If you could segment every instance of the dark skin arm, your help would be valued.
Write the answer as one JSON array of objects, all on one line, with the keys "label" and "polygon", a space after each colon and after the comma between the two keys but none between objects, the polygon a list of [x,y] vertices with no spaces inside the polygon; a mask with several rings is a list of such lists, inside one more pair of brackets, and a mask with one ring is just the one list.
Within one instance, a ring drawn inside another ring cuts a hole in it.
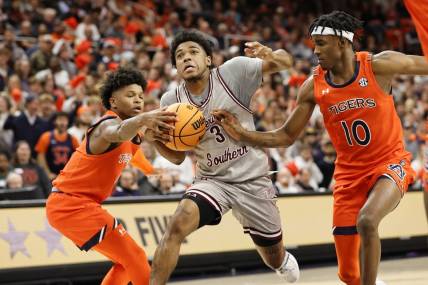
[{"label": "dark skin arm", "polygon": [[246,56],[255,58],[259,58],[263,60],[262,67],[262,71],[264,75],[278,72],[289,68],[293,66],[293,61],[292,56],[282,49],[279,49],[273,52],[272,49],[257,42],[248,42],[245,44],[246,48],[244,50]]},{"label": "dark skin arm", "polygon": [[222,110],[216,110],[212,112],[218,122],[228,134],[232,138],[250,145],[260,147],[287,147],[293,144],[303,130],[310,118],[316,104],[313,89],[313,78],[311,77],[306,80],[300,89],[297,100],[297,105],[290,116],[281,128],[267,132],[249,131],[243,128],[236,117],[228,111]]},{"label": "dark skin arm", "polygon": [[185,157],[185,152],[172,150],[167,147],[162,143],[158,141],[157,140],[154,144],[156,148],[157,151],[164,157],[171,162],[177,165],[181,164],[184,161]]},{"label": "dark skin arm", "polygon": [[372,68],[375,75],[378,83],[386,93],[389,93],[391,86],[391,81],[394,76],[399,74],[408,75],[428,75],[428,63],[424,57],[422,56],[407,55],[400,52],[392,51],[385,51],[380,53],[373,56],[372,64]]},{"label": "dark skin arm", "polygon": [[90,136],[90,149],[93,154],[98,154],[102,153],[113,143],[119,143],[130,140],[136,136],[141,130],[141,128],[146,127],[153,131],[153,140],[157,140],[166,142],[170,140],[169,130],[173,130],[175,128],[168,123],[176,121],[176,112],[167,112],[164,108],[140,114],[134,117],[122,121],[122,120],[118,118],[104,121],[94,129]]}]

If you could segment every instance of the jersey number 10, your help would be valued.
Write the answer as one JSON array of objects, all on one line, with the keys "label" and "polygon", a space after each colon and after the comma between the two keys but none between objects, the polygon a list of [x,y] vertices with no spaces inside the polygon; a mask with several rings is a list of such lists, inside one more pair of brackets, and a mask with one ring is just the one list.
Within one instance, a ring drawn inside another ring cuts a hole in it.
[{"label": "jersey number 10", "polygon": [[[362,146],[366,146],[370,143],[371,139],[371,135],[370,130],[366,122],[362,121],[364,120],[356,119],[358,120],[354,120],[349,128],[346,122],[347,121],[341,121],[342,128],[343,128],[348,145],[352,146],[354,145],[353,141],[355,141],[358,145]],[[362,128],[364,132],[364,136],[360,136],[358,133],[358,128]]]}]

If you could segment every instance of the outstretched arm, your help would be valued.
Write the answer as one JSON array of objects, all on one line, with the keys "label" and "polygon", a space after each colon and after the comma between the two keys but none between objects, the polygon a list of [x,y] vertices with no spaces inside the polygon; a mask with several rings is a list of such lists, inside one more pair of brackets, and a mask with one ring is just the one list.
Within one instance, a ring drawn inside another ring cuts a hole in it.
[{"label": "outstretched arm", "polygon": [[127,141],[131,139],[137,135],[143,127],[153,130],[156,135],[156,139],[167,142],[170,137],[167,133],[168,131],[173,129],[174,127],[167,123],[176,121],[176,113],[167,111],[163,108],[144,113],[143,113],[131,118],[122,121],[118,120],[114,121],[115,122],[106,121],[99,126],[95,132],[104,140],[109,143],[115,143]]},{"label": "outstretched arm", "polygon": [[385,51],[378,54],[374,55],[372,65],[373,70],[376,75],[390,76],[398,74],[417,75],[428,75],[428,62],[425,57],[421,56],[409,55],[404,54],[400,52],[392,51]]},{"label": "outstretched arm", "polygon": [[246,48],[244,50],[246,56],[251,57],[255,57],[259,58],[263,60],[262,66],[262,70],[263,74],[269,74],[278,72],[289,68],[293,66],[293,61],[292,56],[283,49],[279,49],[273,52],[272,49],[257,42],[249,42],[245,44]]},{"label": "outstretched arm", "polygon": [[307,79],[299,91],[297,105],[290,116],[281,128],[267,132],[249,131],[243,128],[235,116],[228,112],[223,110],[215,110],[213,114],[219,123],[228,134],[230,136],[236,140],[255,146],[264,147],[287,147],[293,144],[309,120],[316,105],[313,92],[313,77]]}]

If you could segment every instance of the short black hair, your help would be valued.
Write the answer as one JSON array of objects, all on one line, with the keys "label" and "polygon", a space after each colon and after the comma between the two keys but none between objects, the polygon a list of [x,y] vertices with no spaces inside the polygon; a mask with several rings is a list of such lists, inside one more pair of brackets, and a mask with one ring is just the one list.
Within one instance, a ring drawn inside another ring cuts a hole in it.
[{"label": "short black hair", "polygon": [[174,38],[172,42],[170,51],[171,61],[174,67],[176,66],[175,53],[177,49],[177,48],[181,43],[191,41],[196,43],[200,45],[204,50],[206,54],[212,58],[213,48],[213,43],[202,33],[196,30],[191,29],[193,30],[184,30],[179,32]]},{"label": "short black hair", "polygon": [[113,93],[117,90],[129,85],[136,84],[142,87],[143,90],[145,90],[147,83],[143,76],[141,72],[134,68],[120,67],[120,68],[108,74],[101,87],[100,91],[102,102],[106,109],[110,110],[111,106],[109,101]]},{"label": "short black hair", "polygon": [[66,117],[69,121],[70,119],[70,117],[68,113],[61,111],[57,111],[59,112],[56,112],[54,116],[54,120],[55,120],[60,117]]},{"label": "short black hair", "polygon": [[[336,30],[351,32],[355,34],[354,38],[359,34],[355,32],[357,32],[363,28],[363,21],[360,20],[345,12],[341,11],[334,11],[330,13],[322,15],[314,20],[310,26],[309,31],[309,35],[311,35],[312,31],[318,26],[328,27],[334,29],[336,34]],[[335,35],[342,37],[342,33]]]},{"label": "short black hair", "polygon": [[11,156],[10,152],[8,150],[4,149],[0,149],[0,156],[2,155],[6,157],[6,159],[10,162],[12,157]]}]

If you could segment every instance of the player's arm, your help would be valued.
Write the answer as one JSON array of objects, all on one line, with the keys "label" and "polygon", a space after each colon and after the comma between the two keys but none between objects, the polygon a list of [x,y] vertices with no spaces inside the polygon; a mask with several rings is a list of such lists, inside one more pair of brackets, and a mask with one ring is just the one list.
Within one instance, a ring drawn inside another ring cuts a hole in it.
[{"label": "player's arm", "polygon": [[421,56],[409,55],[399,52],[393,51],[385,51],[378,54],[374,55],[372,63],[373,72],[378,75],[389,75],[391,76],[396,74],[419,75],[428,75],[428,62],[425,57]]},{"label": "player's arm", "polygon": [[162,143],[158,141],[153,142],[153,143],[157,151],[164,157],[171,162],[177,165],[181,164],[184,161],[185,157],[185,152],[172,150],[167,147]]},{"label": "player's arm", "polygon": [[170,149],[163,144],[167,141],[159,139],[156,139],[156,134],[153,130],[149,129],[145,132],[144,137],[144,139],[149,142],[153,144],[158,152],[164,157],[171,162],[178,165],[182,163],[184,161],[185,157],[185,152],[175,151]]},{"label": "player's arm", "polygon": [[262,65],[262,70],[263,74],[269,74],[274,73],[290,68],[293,64],[293,60],[292,56],[283,49],[279,49],[273,52],[272,49],[257,42],[248,42],[244,44],[246,47],[244,50],[246,56],[251,57],[255,57],[259,58],[263,60]]},{"label": "player's arm", "polygon": [[290,116],[281,128],[267,132],[249,131],[243,128],[235,116],[228,112],[223,110],[215,110],[213,114],[225,131],[234,139],[254,146],[265,147],[287,147],[293,144],[309,120],[316,104],[314,99],[313,88],[313,79],[312,77],[306,80],[299,91],[296,108],[295,108]]},{"label": "player's arm", "polygon": [[174,112],[165,111],[166,107],[149,112],[143,113],[131,118],[122,121],[118,119],[116,120],[107,120],[101,123],[94,134],[94,136],[98,136],[109,143],[116,143],[130,140],[137,135],[141,128],[145,127],[152,130],[156,139],[167,142],[170,138],[167,131],[175,129],[169,122],[176,122],[176,113]]}]

